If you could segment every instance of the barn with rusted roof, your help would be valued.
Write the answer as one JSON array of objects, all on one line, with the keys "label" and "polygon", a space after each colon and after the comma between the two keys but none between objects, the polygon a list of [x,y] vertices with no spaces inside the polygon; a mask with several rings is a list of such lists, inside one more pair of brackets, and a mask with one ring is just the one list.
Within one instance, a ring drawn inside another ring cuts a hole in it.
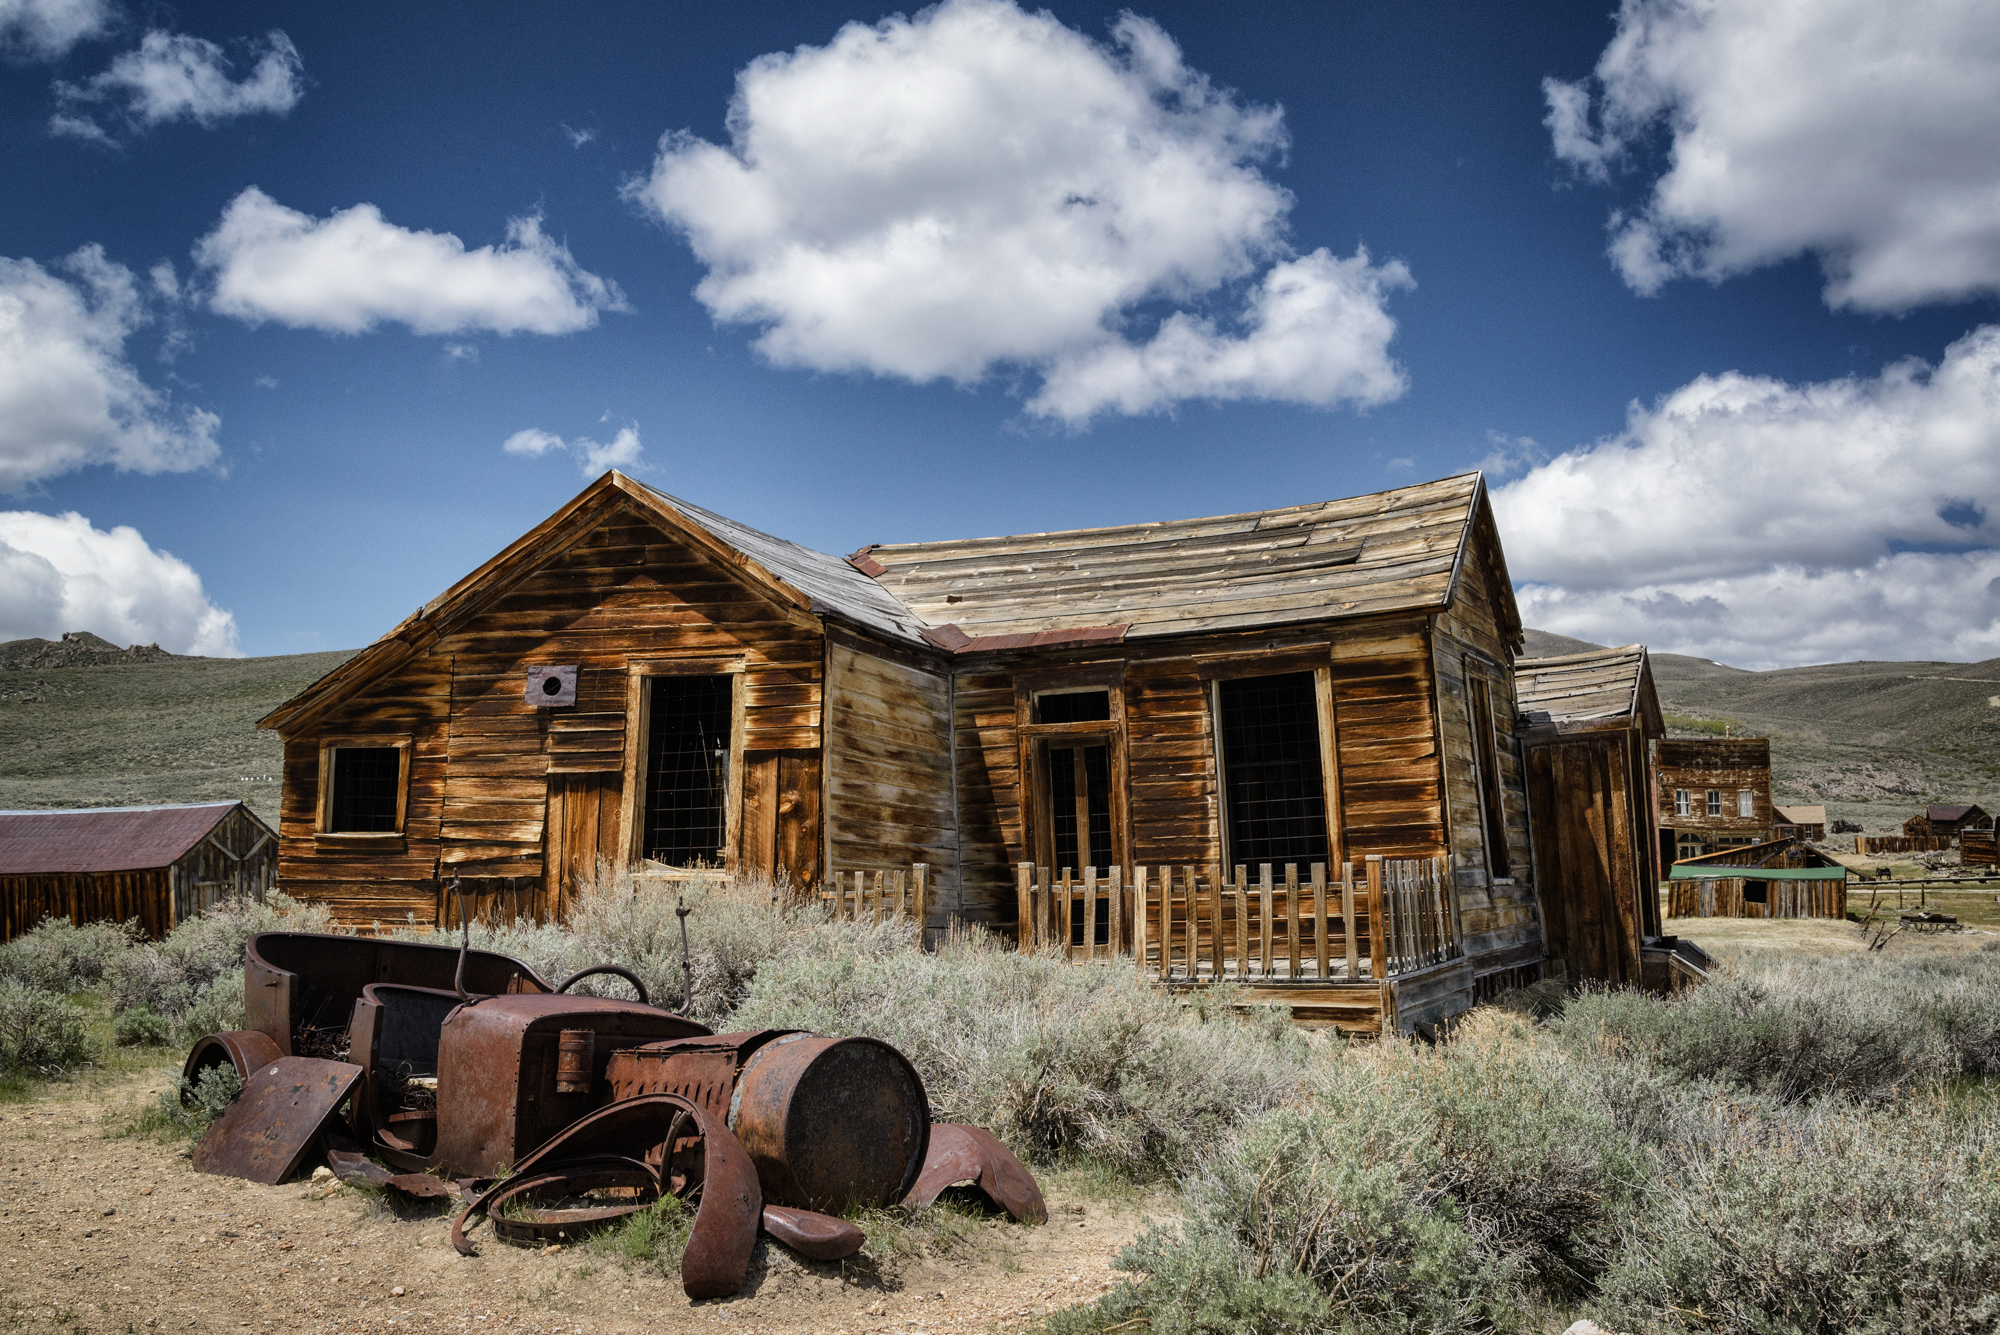
[{"label": "barn with rusted roof", "polygon": [[145,934],[157,938],[197,913],[233,896],[263,899],[275,883],[278,849],[275,833],[241,802],[226,801],[182,805],[0,812],[0,940],[12,940],[51,916],[76,922],[137,920]]}]

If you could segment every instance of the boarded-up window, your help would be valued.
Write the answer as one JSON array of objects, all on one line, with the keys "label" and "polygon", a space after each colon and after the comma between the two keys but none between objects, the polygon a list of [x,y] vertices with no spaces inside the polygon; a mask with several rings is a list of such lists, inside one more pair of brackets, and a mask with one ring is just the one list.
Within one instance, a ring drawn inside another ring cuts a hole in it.
[{"label": "boarded-up window", "polygon": [[1229,859],[1244,865],[1325,862],[1328,854],[1327,821],[1315,679],[1311,672],[1223,680],[1217,691]]},{"label": "boarded-up window", "polygon": [[731,730],[733,676],[664,676],[652,678],[646,759],[642,856],[676,866],[723,863],[726,832],[726,781]]},{"label": "boarded-up window", "polygon": [[394,833],[398,828],[402,751],[395,747],[336,747],[331,751],[332,779],[326,829],[330,833]]},{"label": "boarded-up window", "polygon": [[1489,683],[1484,678],[1475,677],[1470,680],[1471,722],[1480,787],[1482,817],[1489,875],[1499,879],[1511,876],[1511,861],[1505,825],[1502,788]]}]

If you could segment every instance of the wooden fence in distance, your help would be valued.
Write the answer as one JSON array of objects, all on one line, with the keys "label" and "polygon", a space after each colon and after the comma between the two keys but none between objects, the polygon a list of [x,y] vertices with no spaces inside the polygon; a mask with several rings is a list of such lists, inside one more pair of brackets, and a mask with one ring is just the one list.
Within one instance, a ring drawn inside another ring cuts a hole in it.
[{"label": "wooden fence in distance", "polygon": [[1961,862],[1967,866],[2000,866],[2000,846],[1996,846],[1996,831],[1965,830],[1960,835]]},{"label": "wooden fence in distance", "polygon": [[1457,899],[1445,858],[1387,859],[1370,855],[1357,876],[1355,863],[1343,863],[1337,881],[1328,878],[1326,864],[1260,864],[1253,882],[1245,865],[1226,877],[1221,868],[1174,867],[1086,869],[1080,874],[1023,864],[1016,867],[1021,950],[1062,949],[1069,959],[1126,958],[1162,982],[1350,982],[1410,973],[1463,956]]},{"label": "wooden fence in distance", "polygon": [[1775,919],[1842,918],[1847,911],[1847,886],[1845,880],[1763,880],[1765,898],[1761,901],[1746,896],[1746,877],[1695,878],[1669,881],[1667,916],[1700,918],[1721,917]]},{"label": "wooden fence in distance", "polygon": [[1873,836],[1857,835],[1855,839],[1857,855],[1872,855],[1946,850],[1953,845],[1952,836]]}]

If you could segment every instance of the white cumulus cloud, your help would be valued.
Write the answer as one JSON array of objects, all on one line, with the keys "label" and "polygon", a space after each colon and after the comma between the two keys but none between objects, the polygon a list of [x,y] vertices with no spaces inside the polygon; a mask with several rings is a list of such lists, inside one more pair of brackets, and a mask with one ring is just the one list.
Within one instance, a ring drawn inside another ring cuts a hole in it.
[{"label": "white cumulus cloud", "polygon": [[643,450],[637,428],[629,425],[620,429],[611,441],[601,443],[585,436],[566,441],[552,433],[532,428],[516,432],[502,444],[505,453],[529,457],[539,457],[553,451],[569,452],[584,476],[594,478],[611,469],[631,469],[643,461]]},{"label": "white cumulus cloud", "polygon": [[[1293,260],[1285,229],[1292,197],[1260,170],[1287,146],[1281,110],[1245,104],[1186,65],[1175,42],[1153,22],[1126,13],[1106,45],[1004,0],[949,0],[914,16],[845,26],[827,45],[761,56],[739,73],[726,148],[686,134],[668,135],[648,177],[630,183],[629,195],[684,237],[708,271],[695,293],[718,320],[762,327],[756,346],[775,364],[966,384],[1009,368],[1044,377],[1029,410],[1076,424],[1105,409],[1148,413],[1189,398],[1376,403],[1401,391],[1402,377],[1385,352],[1394,327],[1381,298],[1408,277],[1402,266],[1316,252]],[[1230,318],[1183,309],[1169,314],[1149,338],[1128,335],[1149,304],[1187,305],[1208,298]]]},{"label": "white cumulus cloud", "polygon": [[39,480],[98,464],[144,473],[188,471],[213,463],[220,453],[215,437],[221,419],[192,405],[176,408],[167,394],[144,383],[127,358],[124,342],[147,318],[134,275],[92,245],[73,253],[54,274],[32,260],[0,258],[0,492],[15,492]]},{"label": "white cumulus cloud", "polygon": [[241,80],[231,78],[232,63],[221,46],[206,39],[156,30],[148,32],[137,49],[119,54],[104,71],[79,84],[59,82],[56,86],[58,107],[49,124],[54,133],[109,142],[113,136],[99,123],[93,109],[103,107],[126,126],[142,130],[185,119],[209,129],[224,121],[252,114],[287,114],[303,93],[304,70],[296,47],[283,31],[273,30],[260,42],[249,43],[246,56],[255,62]]},{"label": "white cumulus cloud", "polygon": [[1875,0],[1622,0],[1616,33],[1588,81],[1544,83],[1555,152],[1587,175],[1607,179],[1611,167],[1663,145],[1665,166],[1642,209],[1613,215],[1611,256],[1629,285],[1645,294],[1680,276],[1721,278],[1801,255],[1816,255],[1827,278],[1825,297],[1832,306],[1891,311],[2000,291],[2000,30],[2000,10],[1986,0],[1912,0],[1887,6]]},{"label": "white cumulus cloud", "polygon": [[1600,642],[1645,642],[1751,668],[1862,658],[1974,659],[2000,656],[2000,326],[1985,326],[1953,344],[1935,368],[1914,360],[1895,363],[1877,375],[1798,385],[1734,373],[1698,378],[1651,406],[1634,405],[1619,436],[1551,458],[1494,493],[1527,624]]},{"label": "white cumulus cloud", "polygon": [[170,652],[211,656],[240,656],[233,614],[212,604],[198,574],[182,560],[149,546],[138,530],[125,525],[101,531],[75,511],[53,516],[32,511],[0,512],[0,640],[33,637],[53,639],[70,630],[90,631],[116,644],[156,643]]},{"label": "white cumulus cloud", "polygon": [[210,307],[253,324],[264,321],[341,333],[362,333],[386,322],[401,323],[420,335],[471,332],[564,334],[595,326],[600,311],[629,309],[617,285],[581,269],[565,246],[544,235],[536,215],[511,220],[506,244],[469,250],[454,234],[411,230],[388,223],[374,205],[360,204],[320,219],[283,206],[254,186],[245,189],[226,208],[215,229],[198,241],[194,256],[211,281]]},{"label": "white cumulus cloud", "polygon": [[59,58],[80,42],[101,34],[111,26],[115,14],[109,0],[0,0],[0,52],[46,60]]}]

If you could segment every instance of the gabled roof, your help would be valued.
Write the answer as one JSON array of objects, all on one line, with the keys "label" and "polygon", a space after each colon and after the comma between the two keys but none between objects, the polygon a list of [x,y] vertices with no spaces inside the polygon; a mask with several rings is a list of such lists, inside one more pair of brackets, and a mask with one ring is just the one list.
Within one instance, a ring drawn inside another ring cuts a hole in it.
[{"label": "gabled roof", "polygon": [[1496,610],[1503,636],[1518,645],[1520,622],[1481,475],[1473,473],[1367,496],[1247,514],[960,542],[874,546],[843,559],[750,528],[612,471],[370,646],[259,721],[261,728],[299,728],[430,646],[575,543],[620,506],[654,521],[799,615],[831,617],[896,643],[964,654],[1449,607],[1477,534],[1502,603]]},{"label": "gabled roof", "polygon": [[1774,809],[1780,818],[1781,823],[1796,825],[1825,825],[1827,820],[1825,807],[1821,805],[1784,805],[1774,804]]},{"label": "gabled roof", "polygon": [[184,805],[0,812],[0,875],[70,874],[116,872],[167,867],[186,853],[218,826],[241,802],[225,801]]},{"label": "gabled roof", "polygon": [[[1492,522],[1481,474],[1471,473],[1376,494],[1264,511],[1183,520],[979,539],[870,546],[850,557],[928,625],[979,638],[1123,627],[1129,639],[1446,607],[1456,592],[1460,570],[1476,524]],[[1518,639],[1519,620],[1503,565],[1495,573],[1505,602],[1498,615],[1504,632]]]},{"label": "gabled roof", "polygon": [[1516,660],[1516,704],[1529,726],[1552,726],[1562,731],[1589,730],[1594,726],[1627,724],[1640,726],[1647,736],[1660,735],[1665,729],[1651,678],[1648,652],[1642,644],[1584,653]]},{"label": "gabled roof", "polygon": [[1987,814],[1975,805],[1932,805],[1927,808],[1926,818],[1932,821],[1947,822],[1962,820],[1970,813],[1977,813],[1982,816]]}]

